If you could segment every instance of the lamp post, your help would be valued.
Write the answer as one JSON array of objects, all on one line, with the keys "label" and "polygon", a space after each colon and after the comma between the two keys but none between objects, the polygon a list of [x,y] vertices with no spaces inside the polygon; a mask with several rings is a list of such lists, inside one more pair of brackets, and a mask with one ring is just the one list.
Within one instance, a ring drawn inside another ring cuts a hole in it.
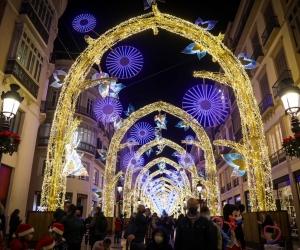
[{"label": "lamp post", "polygon": [[[286,114],[290,115],[291,119],[291,129],[295,136],[295,140],[299,136],[300,130],[300,124],[298,116],[300,109],[300,88],[294,85],[292,81],[282,81],[278,87],[278,94],[282,101]],[[292,194],[295,207],[296,215],[296,223],[299,230],[300,227],[300,202],[298,190],[295,177],[292,170],[291,163],[289,159],[287,159],[287,165]],[[300,239],[300,234],[298,235],[299,239]]]},{"label": "lamp post", "polygon": [[2,102],[2,109],[0,115],[0,167],[1,165],[2,155],[7,153],[11,154],[16,151],[19,143],[19,139],[18,135],[9,131],[11,119],[15,117],[20,105],[24,98],[17,92],[21,88],[16,84],[10,84],[10,90],[6,92],[2,92],[1,96]]},{"label": "lamp post", "polygon": [[200,208],[201,206],[202,208],[203,202],[202,197],[201,197],[203,189],[204,188],[201,182],[199,181],[196,187],[199,197]]},{"label": "lamp post", "polygon": [[123,188],[120,182],[119,182],[117,186],[118,198],[118,214],[120,218],[121,214],[121,202],[122,202],[121,198],[121,194],[123,190]]}]

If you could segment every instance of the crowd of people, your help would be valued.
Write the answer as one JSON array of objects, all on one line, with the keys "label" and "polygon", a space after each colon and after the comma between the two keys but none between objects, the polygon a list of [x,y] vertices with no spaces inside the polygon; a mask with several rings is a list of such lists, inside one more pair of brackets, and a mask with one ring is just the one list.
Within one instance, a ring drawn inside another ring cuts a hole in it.
[{"label": "crowd of people", "polygon": [[160,217],[155,213],[151,214],[150,210],[139,204],[137,213],[132,216],[124,232],[124,237],[127,241],[126,248],[132,250],[192,250],[196,249],[211,250],[240,250],[245,249],[245,244],[243,232],[242,217],[241,215],[244,211],[244,206],[237,206],[229,204],[225,205],[223,211],[224,215],[223,219],[216,217],[211,218],[209,208],[202,205],[199,212],[199,200],[191,198],[187,203],[188,210],[186,215],[181,214],[177,219],[167,215],[165,210]]},{"label": "crowd of people", "polygon": [[[241,250],[245,249],[245,243],[243,229],[243,220],[241,215],[246,208],[242,205],[238,206],[230,204],[226,204],[223,209],[223,217],[211,217],[209,208],[203,205],[199,207],[199,200],[191,198],[187,201],[187,211],[186,215],[181,214],[176,218],[169,216],[164,210],[160,217],[157,213],[151,214],[151,210],[142,205],[138,206],[137,212],[133,214],[128,222],[122,216],[115,219],[114,224],[113,237],[115,245],[120,246],[122,237],[126,242],[126,250],[192,250],[196,249],[211,250]],[[80,250],[84,241],[89,248],[84,249],[99,250],[109,250],[112,243],[110,237],[108,237],[108,222],[100,208],[96,208],[93,214],[84,220],[81,216],[81,210],[73,204],[66,203],[64,210],[58,208],[53,215],[53,220],[49,227],[49,232],[44,236],[33,246],[32,240],[34,233],[34,229],[32,225],[23,223],[20,218],[20,211],[17,209],[11,214],[9,222],[9,235],[5,241],[5,233],[6,224],[3,207],[0,202],[0,249],[23,250],[31,249],[42,250]],[[266,216],[265,220],[260,223],[264,226],[274,224],[270,216]]]}]

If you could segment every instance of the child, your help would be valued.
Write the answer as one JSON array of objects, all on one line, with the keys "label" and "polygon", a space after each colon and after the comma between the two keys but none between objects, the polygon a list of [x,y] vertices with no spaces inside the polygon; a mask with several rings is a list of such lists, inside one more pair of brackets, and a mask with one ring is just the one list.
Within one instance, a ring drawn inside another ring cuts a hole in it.
[{"label": "child", "polygon": [[67,249],[67,245],[65,239],[63,238],[64,230],[64,225],[60,223],[53,223],[49,231],[50,231],[51,235],[54,239],[55,241],[55,245],[54,250],[65,250]]},{"label": "child", "polygon": [[44,237],[39,240],[35,249],[36,250],[53,250],[55,246],[55,242],[53,238],[52,237],[47,235],[47,236]]},{"label": "child", "polygon": [[10,244],[10,249],[13,250],[28,250],[29,248],[29,243],[32,239],[33,238],[34,228],[29,224],[20,224],[17,229],[16,232],[16,234],[17,238],[13,239]]},{"label": "child", "polygon": [[171,250],[173,249],[171,245],[169,243],[169,239],[165,231],[161,228],[158,228],[154,230],[152,235],[152,239],[151,243],[147,246],[146,250]]}]

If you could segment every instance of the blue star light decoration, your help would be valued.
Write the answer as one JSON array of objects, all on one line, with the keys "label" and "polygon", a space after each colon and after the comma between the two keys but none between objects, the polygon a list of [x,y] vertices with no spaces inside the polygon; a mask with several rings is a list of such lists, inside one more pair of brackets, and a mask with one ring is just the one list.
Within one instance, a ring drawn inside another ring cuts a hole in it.
[{"label": "blue star light decoration", "polygon": [[205,55],[206,57],[207,52],[200,49],[198,45],[196,43],[193,43],[189,44],[186,48],[185,47],[182,51],[183,54],[187,54],[189,55],[196,54],[199,60],[201,60]]},{"label": "blue star light decoration", "polygon": [[140,51],[134,47],[130,46],[119,46],[111,51],[108,55],[106,59],[106,66],[111,76],[116,77],[120,79],[128,79],[138,75],[141,70],[143,66],[143,57]]},{"label": "blue star light decoration", "polygon": [[167,121],[166,114],[158,113],[160,114],[155,115],[154,120],[156,124],[156,128],[162,130],[162,129],[166,130],[167,128]]},{"label": "blue star light decoration", "polygon": [[178,163],[185,169],[189,168],[195,165],[194,160],[191,154],[187,153],[179,155],[178,159]]},{"label": "blue star light decoration", "polygon": [[189,127],[184,121],[180,121],[174,126],[177,128],[181,128],[185,131],[186,131],[190,128]]},{"label": "blue star light decoration", "polygon": [[140,168],[144,166],[144,162],[145,162],[143,157],[138,155],[132,151],[128,151],[130,152],[125,153],[122,155],[121,156],[121,163],[122,167],[127,168],[127,167]]},{"label": "blue star light decoration", "polygon": [[117,121],[122,113],[122,106],[119,100],[115,98],[109,97],[105,97],[107,98],[99,99],[95,100],[94,104],[93,105],[93,110],[95,115],[97,119],[98,120],[104,123],[109,123]]},{"label": "blue star light decoration", "polygon": [[230,107],[229,106],[228,101],[225,97],[223,91],[214,84],[200,84],[202,85],[197,85],[189,89],[185,94],[183,98],[182,105],[183,109],[195,118],[204,127],[215,127],[223,123],[227,119],[229,112]]},{"label": "blue star light decoration", "polygon": [[80,33],[87,33],[93,30],[96,26],[97,21],[94,15],[88,13],[84,13],[79,15],[78,15],[74,18],[72,22],[72,26],[74,30]]},{"label": "blue star light decoration", "polygon": [[250,70],[256,68],[257,64],[255,60],[251,59],[246,53],[242,52],[243,53],[239,53],[237,57],[241,62],[245,69],[249,69]]},{"label": "blue star light decoration", "polygon": [[226,154],[223,154],[222,156],[225,161],[229,166],[233,168],[232,177],[237,177],[245,175],[246,171],[246,165],[244,157],[241,154],[237,153],[230,153]]},{"label": "blue star light decoration", "polygon": [[208,20],[206,21],[202,20],[199,16],[195,22],[196,25],[200,26],[204,29],[209,31],[213,29],[217,23],[219,21],[213,20]]},{"label": "blue star light decoration", "polygon": [[131,128],[129,132],[131,137],[133,138],[142,145],[147,143],[154,139],[155,138],[154,129],[148,122],[138,122]]},{"label": "blue star light decoration", "polygon": [[129,104],[127,109],[128,110],[124,111],[125,116],[129,117],[135,110],[134,106],[131,104]]}]

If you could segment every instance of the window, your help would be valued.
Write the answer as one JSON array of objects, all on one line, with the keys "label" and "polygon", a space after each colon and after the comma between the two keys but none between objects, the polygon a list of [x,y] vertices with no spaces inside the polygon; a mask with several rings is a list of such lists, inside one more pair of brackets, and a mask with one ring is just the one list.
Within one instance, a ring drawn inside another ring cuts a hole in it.
[{"label": "window", "polygon": [[300,47],[300,6],[299,1],[297,6],[296,2],[297,4],[297,1],[294,1],[295,3],[290,12],[288,16],[288,21],[289,21],[293,36],[294,41],[297,49],[299,53]]},{"label": "window", "polygon": [[288,70],[288,66],[285,54],[284,48],[282,46],[276,55],[274,59],[275,66],[278,78],[284,71]]},{"label": "window", "polygon": [[19,109],[15,116],[11,121],[10,126],[10,130],[20,135],[22,124],[24,117],[24,112],[23,112],[20,110]]},{"label": "window", "polygon": [[34,11],[40,20],[43,25],[46,29],[48,32],[50,29],[51,23],[53,16],[53,11],[47,0],[31,0],[30,3]]},{"label": "window", "polygon": [[261,98],[264,99],[264,97],[265,97],[271,94],[269,84],[266,72],[264,72],[261,76],[259,80],[259,84],[261,93]]},{"label": "window", "polygon": [[29,74],[32,78],[38,82],[40,77],[42,67],[43,59],[43,58],[28,36],[24,31],[23,33],[20,42],[18,46],[16,57],[18,62]]},{"label": "window", "polygon": [[251,38],[252,50],[253,51],[252,58],[255,60],[257,60],[258,57],[262,55],[263,55],[263,54],[260,42],[259,37],[257,30],[256,29]]},{"label": "window", "polygon": [[94,172],[93,180],[93,184],[97,186],[99,185],[99,171],[95,169]]},{"label": "window", "polygon": [[91,115],[93,114],[93,100],[92,100],[88,98],[87,101],[87,113]]},{"label": "window", "polygon": [[280,123],[279,123],[275,125],[271,130],[267,132],[267,140],[269,148],[269,154],[271,155],[275,153],[281,149],[282,147],[282,132]]},{"label": "window", "polygon": [[[88,174],[90,174],[90,168],[88,163],[84,162],[82,162],[83,165],[86,169]],[[89,181],[89,175],[87,176],[78,176],[78,179],[81,180]]]},{"label": "window", "polygon": [[79,127],[78,130],[80,141],[81,142],[86,143],[91,145],[96,146],[96,133],[94,131],[87,128]]},{"label": "window", "polygon": [[56,107],[57,102],[58,100],[59,94],[59,90],[53,88],[52,87],[51,92],[50,107],[52,108]]}]

